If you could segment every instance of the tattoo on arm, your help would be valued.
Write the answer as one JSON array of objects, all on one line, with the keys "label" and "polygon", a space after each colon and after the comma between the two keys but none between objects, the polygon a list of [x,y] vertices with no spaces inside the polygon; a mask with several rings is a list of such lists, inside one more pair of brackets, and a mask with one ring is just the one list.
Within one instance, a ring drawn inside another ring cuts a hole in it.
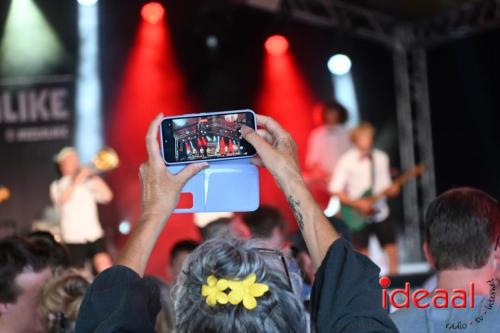
[{"label": "tattoo on arm", "polygon": [[303,217],[299,207],[300,205],[300,201],[296,200],[290,195],[289,197],[288,195],[288,202],[292,209],[296,220],[301,231],[303,231],[304,227]]}]

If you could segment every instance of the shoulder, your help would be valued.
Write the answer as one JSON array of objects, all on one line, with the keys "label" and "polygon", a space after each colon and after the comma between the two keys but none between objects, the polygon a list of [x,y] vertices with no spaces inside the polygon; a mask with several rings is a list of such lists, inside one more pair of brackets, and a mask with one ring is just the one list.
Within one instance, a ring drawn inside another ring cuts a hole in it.
[{"label": "shoulder", "polygon": [[394,323],[401,332],[412,332],[417,327],[425,328],[424,322],[425,320],[425,310],[413,308],[407,309],[401,309],[389,315]]},{"label": "shoulder", "polygon": [[385,162],[387,161],[387,162],[389,161],[389,157],[388,154],[383,151],[378,149],[374,149],[373,155],[374,153],[374,158]]},{"label": "shoulder", "polygon": [[58,179],[52,181],[50,185],[51,187],[66,186],[69,182],[70,180],[68,176],[65,176]]},{"label": "shoulder", "polygon": [[323,135],[326,131],[325,127],[324,126],[320,126],[313,129],[310,134],[310,137],[313,138]]},{"label": "shoulder", "polygon": [[341,160],[345,160],[350,161],[356,158],[356,157],[359,153],[355,148],[351,148],[345,152],[341,157]]}]

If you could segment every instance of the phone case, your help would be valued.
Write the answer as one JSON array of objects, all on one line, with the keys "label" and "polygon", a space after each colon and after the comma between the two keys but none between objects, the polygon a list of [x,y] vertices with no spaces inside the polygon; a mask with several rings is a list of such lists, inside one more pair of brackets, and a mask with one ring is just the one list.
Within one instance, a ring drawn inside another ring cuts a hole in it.
[{"label": "phone case", "polygon": [[[238,160],[216,161],[208,162],[209,167],[203,170],[188,181],[182,190],[181,195],[189,194],[192,195],[192,207],[175,208],[174,213],[213,212],[240,212],[253,211],[257,209],[259,205],[259,177],[258,168],[250,162],[250,159],[236,159]],[[167,167],[171,173],[177,173],[183,169],[186,165],[173,165]]]}]

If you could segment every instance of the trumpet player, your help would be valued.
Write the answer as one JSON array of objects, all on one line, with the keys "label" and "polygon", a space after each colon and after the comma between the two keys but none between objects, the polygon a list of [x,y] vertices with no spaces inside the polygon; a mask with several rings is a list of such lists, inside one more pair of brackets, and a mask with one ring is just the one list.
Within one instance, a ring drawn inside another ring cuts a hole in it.
[{"label": "trumpet player", "polygon": [[112,262],[106,248],[106,243],[103,230],[99,221],[97,204],[107,204],[113,199],[113,193],[104,180],[93,172],[91,168],[80,165],[79,157],[74,147],[65,147],[56,155],[55,159],[62,177],[53,181],[50,186],[50,196],[59,213],[62,240],[66,245],[70,255],[72,266],[84,268],[87,261],[91,261],[96,272],[99,272],[111,266]]}]

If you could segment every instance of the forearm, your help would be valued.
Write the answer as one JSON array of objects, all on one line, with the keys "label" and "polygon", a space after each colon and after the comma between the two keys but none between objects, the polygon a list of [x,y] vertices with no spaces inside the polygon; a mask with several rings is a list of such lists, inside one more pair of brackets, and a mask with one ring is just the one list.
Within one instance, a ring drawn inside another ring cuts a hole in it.
[{"label": "forearm", "polygon": [[304,238],[314,264],[317,269],[320,266],[331,244],[340,237],[325,216],[306,187],[300,175],[289,177],[285,181],[280,182],[282,188],[293,211],[298,225]]},{"label": "forearm", "polygon": [[143,276],[148,261],[152,251],[167,220],[171,213],[171,210],[166,218],[160,214],[142,214],[140,218],[124,248],[117,259],[116,264],[128,267],[136,272],[141,276]]},{"label": "forearm", "polygon": [[110,202],[113,198],[113,193],[109,187],[103,179],[97,176],[95,176],[91,179],[94,181],[94,190],[95,194],[98,199],[98,201],[102,203],[106,203]]},{"label": "forearm", "polygon": [[65,203],[69,200],[70,200],[72,196],[75,189],[75,184],[73,183],[65,189],[60,197],[56,200],[56,204],[61,205]]},{"label": "forearm", "polygon": [[333,194],[339,198],[339,199],[342,204],[350,206],[354,206],[354,204],[355,200],[352,199],[347,195],[343,192],[338,192]]}]

